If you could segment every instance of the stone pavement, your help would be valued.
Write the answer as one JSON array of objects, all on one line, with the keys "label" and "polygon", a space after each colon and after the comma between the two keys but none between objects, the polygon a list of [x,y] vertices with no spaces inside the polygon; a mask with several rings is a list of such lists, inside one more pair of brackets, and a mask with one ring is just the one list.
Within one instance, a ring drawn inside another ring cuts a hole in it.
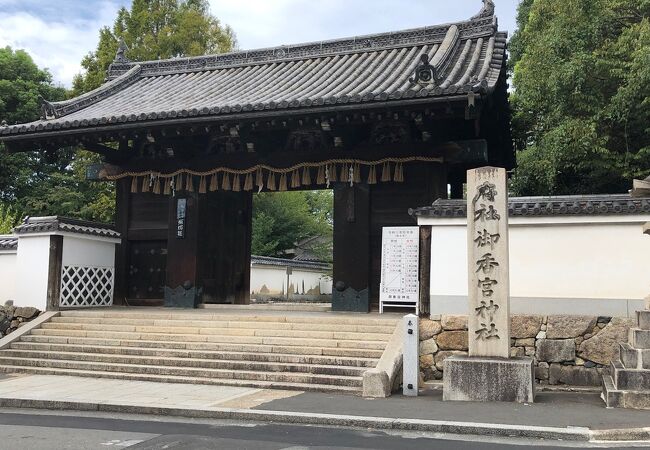
[{"label": "stone pavement", "polygon": [[33,408],[154,414],[174,416],[329,425],[356,426],[380,429],[396,429],[499,436],[512,436],[584,441],[605,440],[650,440],[650,411],[622,409],[607,409],[596,392],[541,392],[535,404],[443,402],[441,390],[430,386],[418,398],[408,398],[398,395],[385,399],[366,399],[351,395],[220,386],[192,385],[59,376],[35,375],[11,376],[0,376],[0,406]]}]

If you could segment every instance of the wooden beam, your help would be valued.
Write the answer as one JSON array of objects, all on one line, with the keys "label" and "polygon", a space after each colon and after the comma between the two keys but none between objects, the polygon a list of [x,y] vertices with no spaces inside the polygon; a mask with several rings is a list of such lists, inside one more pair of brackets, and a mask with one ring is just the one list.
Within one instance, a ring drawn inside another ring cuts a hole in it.
[{"label": "wooden beam", "polygon": [[424,225],[419,227],[419,312],[419,316],[427,319],[430,315],[430,282],[431,260],[431,239],[432,229],[431,225]]}]

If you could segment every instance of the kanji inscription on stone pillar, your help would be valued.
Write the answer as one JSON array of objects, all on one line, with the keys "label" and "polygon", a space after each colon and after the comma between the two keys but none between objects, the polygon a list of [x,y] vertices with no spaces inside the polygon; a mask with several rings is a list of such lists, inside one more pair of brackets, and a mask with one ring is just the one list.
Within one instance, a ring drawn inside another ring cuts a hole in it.
[{"label": "kanji inscription on stone pillar", "polygon": [[508,224],[508,200],[505,168],[483,167],[467,171],[468,288],[469,308],[468,332],[469,356],[510,357],[509,271]]}]

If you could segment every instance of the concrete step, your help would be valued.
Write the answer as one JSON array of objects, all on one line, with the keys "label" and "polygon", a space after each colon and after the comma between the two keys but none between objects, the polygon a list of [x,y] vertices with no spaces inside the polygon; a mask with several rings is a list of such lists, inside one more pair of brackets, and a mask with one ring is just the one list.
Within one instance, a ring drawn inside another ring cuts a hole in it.
[{"label": "concrete step", "polygon": [[61,311],[61,317],[108,318],[143,319],[148,320],[200,321],[253,322],[267,322],[294,323],[348,325],[361,325],[396,326],[400,319],[388,316],[371,318],[363,315],[359,315],[355,317],[345,316],[338,316],[334,313],[326,314],[235,314],[212,313],[201,310],[190,312],[138,309],[120,311],[116,308],[97,310],[79,310]]},{"label": "concrete step", "polygon": [[223,328],[213,327],[203,328],[187,326],[155,326],[99,324],[89,323],[67,323],[51,322],[42,324],[41,329],[80,331],[98,331],[144,333],[182,334],[187,335],[193,334],[202,335],[281,337],[320,339],[377,341],[387,342],[392,334],[376,333],[359,333],[353,332],[288,330],[241,328]]},{"label": "concrete step", "polygon": [[629,333],[629,337],[628,341],[634,348],[639,349],[650,349],[650,330],[646,330],[638,328],[630,328]]},{"label": "concrete step", "polygon": [[267,372],[244,370],[210,369],[204,368],[159,366],[151,365],[94,362],[88,361],[76,361],[60,359],[41,359],[6,357],[0,353],[0,366],[35,367],[80,370],[88,370],[108,372],[116,372],[155,375],[218,379],[234,379],[260,381],[290,383],[336,385],[361,388],[362,384],[362,377],[334,375],[282,372]]},{"label": "concrete step", "polygon": [[96,346],[138,347],[142,348],[163,349],[198,350],[207,351],[221,351],[263,353],[278,353],[300,355],[316,355],[340,357],[357,357],[380,358],[384,349],[365,349],[301,346],[292,345],[288,346],[280,345],[233,343],[178,341],[113,339],[78,337],[35,335],[23,335],[21,342],[57,344],[66,344]]},{"label": "concrete step", "polygon": [[325,339],[297,337],[274,337],[230,335],[194,334],[173,334],[162,332],[138,332],[100,331],[56,329],[42,328],[32,330],[32,335],[50,336],[83,337],[128,340],[149,340],[195,342],[237,343],[296,346],[366,349],[384,350],[386,341],[368,341],[336,339]]},{"label": "concrete step", "polygon": [[0,366],[0,373],[15,373],[49,375],[60,375],[130,380],[192,384],[224,385],[229,386],[263,388],[267,389],[271,388],[278,389],[322,392],[341,393],[360,393],[360,389],[356,387],[320,384],[310,384],[287,382],[276,382],[257,380],[225,379],[216,379],[146,374],[88,370],[75,370],[43,367],[21,366]]},{"label": "concrete step", "polygon": [[614,382],[614,384],[618,390],[633,390],[637,391],[650,390],[650,370],[644,369],[628,369],[624,367],[620,361],[611,361],[610,372]]},{"label": "concrete step", "polygon": [[601,396],[605,402],[608,408],[623,408],[646,409],[650,409],[650,391],[621,390],[616,388],[613,378],[608,373],[603,376],[603,390]]},{"label": "concrete step", "polygon": [[227,370],[263,372],[281,372],[305,374],[314,374],[361,377],[366,368],[342,366],[276,362],[211,359],[195,358],[142,356],[80,352],[53,352],[34,350],[9,349],[0,351],[0,358],[43,359],[50,359],[118,364],[125,364],[155,366],[170,366],[176,368],[222,369]]},{"label": "concrete step", "polygon": [[191,350],[155,348],[132,347],[115,345],[109,346],[40,343],[34,342],[16,342],[11,345],[11,349],[22,350],[30,350],[44,352],[51,352],[94,353],[133,356],[141,356],[175,358],[190,358],[237,361],[255,361],[300,364],[332,365],[349,367],[372,368],[376,366],[378,359],[361,357],[342,357],[295,354],[267,353],[256,351],[247,352]]},{"label": "concrete step", "polygon": [[619,343],[619,354],[622,365],[628,369],[650,369],[650,349],[636,349],[628,343]]},{"label": "concrete step", "polygon": [[392,334],[395,328],[395,324],[381,325],[345,324],[337,324],[278,322],[225,321],[193,320],[189,321],[146,319],[116,318],[86,317],[64,317],[53,317],[49,323],[61,323],[78,324],[76,323],[136,326],[158,326],[171,327],[176,326],[198,328],[229,328],[262,330],[266,329],[279,330],[321,331]]},{"label": "concrete step", "polygon": [[639,311],[636,311],[637,320],[638,328],[642,329],[643,330],[650,330],[650,310],[643,310]]}]

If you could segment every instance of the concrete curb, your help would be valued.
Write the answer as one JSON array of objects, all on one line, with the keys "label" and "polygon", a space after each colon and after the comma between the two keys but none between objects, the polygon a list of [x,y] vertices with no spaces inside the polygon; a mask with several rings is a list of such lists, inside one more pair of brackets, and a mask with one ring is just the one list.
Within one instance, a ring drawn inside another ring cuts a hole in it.
[{"label": "concrete curb", "polygon": [[27,334],[32,330],[38,327],[42,324],[50,320],[51,318],[59,315],[59,311],[45,311],[37,317],[27,323],[8,335],[0,339],[0,350],[7,348],[14,342],[18,340],[23,336]]},{"label": "concrete curb", "polygon": [[650,437],[650,428],[622,430],[600,430],[596,432],[584,427],[548,427],[502,424],[444,421],[341,415],[279,411],[272,411],[222,408],[200,409],[129,405],[113,403],[102,403],[42,400],[11,398],[1,398],[0,407],[9,408],[30,408],[37,409],[91,411],[114,413],[143,414],[196,418],[315,425],[354,427],[387,430],[415,431],[465,435],[476,435],[498,437],[510,437],[589,442],[596,439],[609,441],[646,439]]}]

